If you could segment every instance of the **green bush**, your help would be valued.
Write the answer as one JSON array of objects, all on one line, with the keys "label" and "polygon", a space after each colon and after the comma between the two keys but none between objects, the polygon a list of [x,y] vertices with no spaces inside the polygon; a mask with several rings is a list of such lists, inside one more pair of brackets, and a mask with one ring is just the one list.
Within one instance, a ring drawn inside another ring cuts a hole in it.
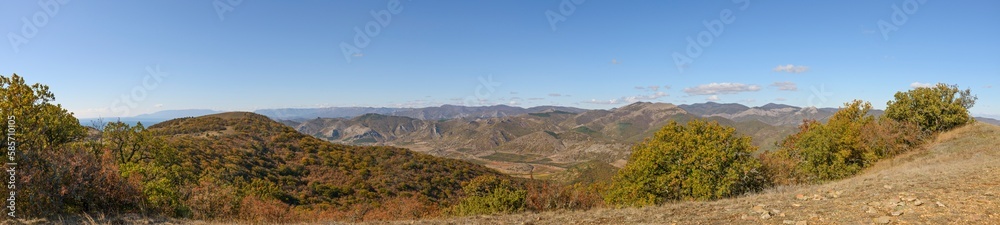
[{"label": "green bush", "polygon": [[522,211],[525,206],[525,200],[527,196],[527,192],[512,185],[511,181],[506,179],[501,179],[492,175],[485,175],[477,177],[465,184],[462,188],[467,197],[456,205],[449,209],[450,214],[459,216],[487,214],[508,213],[512,213]]},{"label": "green bush", "polygon": [[977,97],[972,95],[969,89],[962,91],[955,85],[948,85],[940,83],[933,87],[918,88],[904,92],[899,92],[895,94],[895,99],[888,102],[884,116],[898,121],[911,122],[919,125],[924,131],[933,132],[937,132],[944,131],[972,122],[973,118],[969,113],[968,109],[974,106]]},{"label": "green bush", "polygon": [[825,125],[815,121],[807,121],[801,126],[799,132],[788,137],[783,141],[776,152],[769,152],[761,155],[765,170],[774,184],[813,183],[844,178],[855,174],[880,160],[906,151],[919,144],[924,136],[916,124],[888,119],[875,120],[869,113],[872,107],[870,103],[857,100],[845,104]]},{"label": "green bush", "polygon": [[749,137],[737,135],[734,128],[724,127],[715,122],[707,122],[700,120],[693,120],[684,127],[673,120],[652,137],[634,146],[630,160],[614,177],[612,186],[605,197],[605,201],[610,205],[625,206],[639,206],[657,204],[672,200],[707,200],[728,197],[759,190],[765,185],[765,178],[757,171],[761,165],[760,161],[750,154],[757,150]]}]

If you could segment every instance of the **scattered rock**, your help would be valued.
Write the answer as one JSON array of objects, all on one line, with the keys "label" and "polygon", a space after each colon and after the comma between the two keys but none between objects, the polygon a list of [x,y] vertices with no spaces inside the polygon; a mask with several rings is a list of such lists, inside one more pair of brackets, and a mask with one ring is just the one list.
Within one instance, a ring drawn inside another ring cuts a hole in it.
[{"label": "scattered rock", "polygon": [[799,221],[794,224],[796,225],[808,225],[807,221]]},{"label": "scattered rock", "polygon": [[766,206],[762,205],[756,205],[751,208],[751,212],[756,213],[763,213],[767,212],[767,210],[763,208]]},{"label": "scattered rock", "polygon": [[794,207],[800,207],[803,205],[799,204],[796,203],[791,205]]},{"label": "scattered rock", "polygon": [[772,217],[770,213],[765,211],[761,215],[761,219],[766,220],[770,219]]},{"label": "scattered rock", "polygon": [[891,215],[894,216],[899,216],[903,214],[903,211],[901,210],[898,210],[891,212]]},{"label": "scattered rock", "polygon": [[783,224],[788,224],[792,225],[790,224],[795,224],[796,222],[797,221],[789,220],[785,220],[784,219]]},{"label": "scattered rock", "polygon": [[808,197],[803,194],[797,194],[795,197],[796,199],[804,201],[809,199],[808,198]]},{"label": "scattered rock", "polygon": [[940,207],[946,207],[946,205],[945,205],[939,201],[935,203]]},{"label": "scattered rock", "polygon": [[916,206],[920,206],[924,204],[923,201],[919,200],[915,200],[913,204]]},{"label": "scattered rock", "polygon": [[817,194],[814,194],[812,198],[812,200],[819,201],[821,200],[825,200],[826,198]]},{"label": "scattered rock", "polygon": [[882,217],[875,218],[873,221],[877,224],[887,224],[891,222],[891,218],[887,216],[880,216]]},{"label": "scattered rock", "polygon": [[890,189],[890,191],[893,187],[890,185],[884,185],[883,187],[886,189]]}]

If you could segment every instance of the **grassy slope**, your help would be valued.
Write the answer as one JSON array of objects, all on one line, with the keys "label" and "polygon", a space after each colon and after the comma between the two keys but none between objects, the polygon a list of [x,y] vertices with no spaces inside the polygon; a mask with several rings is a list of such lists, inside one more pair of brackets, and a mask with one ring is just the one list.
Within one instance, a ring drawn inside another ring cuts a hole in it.
[{"label": "grassy slope", "polygon": [[[643,224],[781,224],[786,221],[793,222],[805,221],[809,224],[871,224],[877,218],[886,216],[895,224],[998,224],[1000,218],[1000,127],[978,123],[943,134],[922,148],[880,163],[857,176],[839,181],[818,185],[780,187],[758,194],[738,198],[707,202],[679,202],[655,207],[616,209],[600,209],[578,212],[559,211],[536,214],[525,214],[455,218],[442,220],[402,221],[397,223],[438,224],[456,223],[461,224]],[[751,213],[754,205],[763,205],[766,210],[779,210],[769,219],[762,219],[760,213]],[[796,198],[799,194],[807,196],[809,200],[800,200]],[[903,212],[901,216],[891,216],[892,211]],[[840,192],[836,199],[830,192]],[[918,206],[914,203],[918,200],[924,204]],[[893,203],[902,202],[903,207]]]}]

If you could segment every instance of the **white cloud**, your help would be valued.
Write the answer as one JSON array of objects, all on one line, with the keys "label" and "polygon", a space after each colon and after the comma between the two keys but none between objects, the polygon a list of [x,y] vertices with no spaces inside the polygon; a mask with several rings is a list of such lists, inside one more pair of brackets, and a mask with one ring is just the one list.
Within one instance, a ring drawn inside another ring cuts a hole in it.
[{"label": "white cloud", "polygon": [[705,99],[708,101],[719,101],[720,99],[717,95],[713,95],[708,97]]},{"label": "white cloud", "polygon": [[656,93],[649,95],[630,96],[621,98],[626,102],[631,103],[642,101],[649,101],[659,99],[659,98],[668,96],[670,95],[664,92],[656,92]]},{"label": "white cloud", "polygon": [[911,89],[912,88],[925,88],[932,87],[933,85],[929,83],[926,83],[914,82],[910,84]]},{"label": "white cloud", "polygon": [[779,90],[788,91],[797,91],[797,86],[795,83],[791,82],[775,82],[769,86],[777,87]]},{"label": "white cloud", "polygon": [[655,92],[659,91],[659,88],[661,87],[654,85],[652,86],[648,86],[648,89],[653,91]]},{"label": "white cloud", "polygon": [[788,65],[779,65],[772,70],[775,72],[780,72],[797,73],[801,73],[809,71],[809,67],[800,65],[786,64]]},{"label": "white cloud", "polygon": [[752,92],[759,91],[761,88],[757,85],[750,85],[739,83],[711,83],[709,84],[699,85],[699,86],[690,88],[686,88],[682,91],[690,95],[705,95],[728,94],[734,94],[742,92]]},{"label": "white cloud", "polygon": [[605,101],[598,100],[594,99],[590,100],[583,103],[595,104],[612,105],[622,104],[623,102],[618,99],[612,99]]},{"label": "white cloud", "polygon": [[604,101],[593,99],[592,100],[583,102],[583,103],[598,104],[612,104],[612,105],[628,103],[633,103],[643,101],[651,101],[659,99],[663,97],[669,96],[669,94],[664,92],[658,92],[648,95],[628,96],[610,100]]}]

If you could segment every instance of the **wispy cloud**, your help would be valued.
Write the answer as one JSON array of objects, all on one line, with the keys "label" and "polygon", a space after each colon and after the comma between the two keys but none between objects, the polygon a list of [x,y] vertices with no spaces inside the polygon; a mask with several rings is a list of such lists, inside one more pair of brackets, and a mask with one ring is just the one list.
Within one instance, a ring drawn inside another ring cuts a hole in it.
[{"label": "wispy cloud", "polygon": [[780,90],[787,91],[797,91],[797,86],[795,83],[791,82],[775,82],[769,86],[776,87]]},{"label": "wispy cloud", "polygon": [[786,65],[779,65],[772,70],[775,72],[779,72],[798,73],[803,73],[808,71],[810,67],[799,65],[788,64]]},{"label": "wispy cloud", "polygon": [[583,103],[595,104],[608,105],[616,105],[624,103],[624,102],[619,99],[602,100],[592,99],[592,100],[584,102]]},{"label": "wispy cloud", "polygon": [[634,88],[638,90],[643,90],[646,88],[642,86],[635,86]]},{"label": "wispy cloud", "polygon": [[593,100],[583,102],[583,103],[596,104],[602,104],[613,105],[629,103],[633,103],[643,101],[651,101],[659,99],[663,97],[669,96],[669,94],[664,92],[658,92],[648,95],[644,95],[628,96],[604,101],[600,100],[592,99]]},{"label": "wispy cloud", "polygon": [[154,107],[157,108],[162,108],[163,106],[163,104],[155,104]]},{"label": "wispy cloud", "polygon": [[548,94],[548,96],[553,97],[561,97],[562,95],[563,94],[555,93],[552,93]]},{"label": "wispy cloud", "polygon": [[911,89],[912,88],[923,88],[932,87],[933,85],[929,83],[926,83],[914,82],[910,84]]},{"label": "wispy cloud", "polygon": [[682,91],[690,95],[705,95],[728,94],[734,94],[744,92],[753,92],[758,91],[762,88],[757,85],[751,85],[739,83],[712,83],[708,84],[700,85],[696,87],[686,88]]},{"label": "wispy cloud", "polygon": [[721,99],[716,95],[712,95],[708,97],[705,99],[708,101],[718,101]]},{"label": "wispy cloud", "polygon": [[778,97],[780,98],[776,98],[775,101],[787,101],[787,99],[785,98]]},{"label": "wispy cloud", "polygon": [[546,98],[542,98],[536,97],[534,98],[529,98],[526,100],[532,101],[543,100]]}]

